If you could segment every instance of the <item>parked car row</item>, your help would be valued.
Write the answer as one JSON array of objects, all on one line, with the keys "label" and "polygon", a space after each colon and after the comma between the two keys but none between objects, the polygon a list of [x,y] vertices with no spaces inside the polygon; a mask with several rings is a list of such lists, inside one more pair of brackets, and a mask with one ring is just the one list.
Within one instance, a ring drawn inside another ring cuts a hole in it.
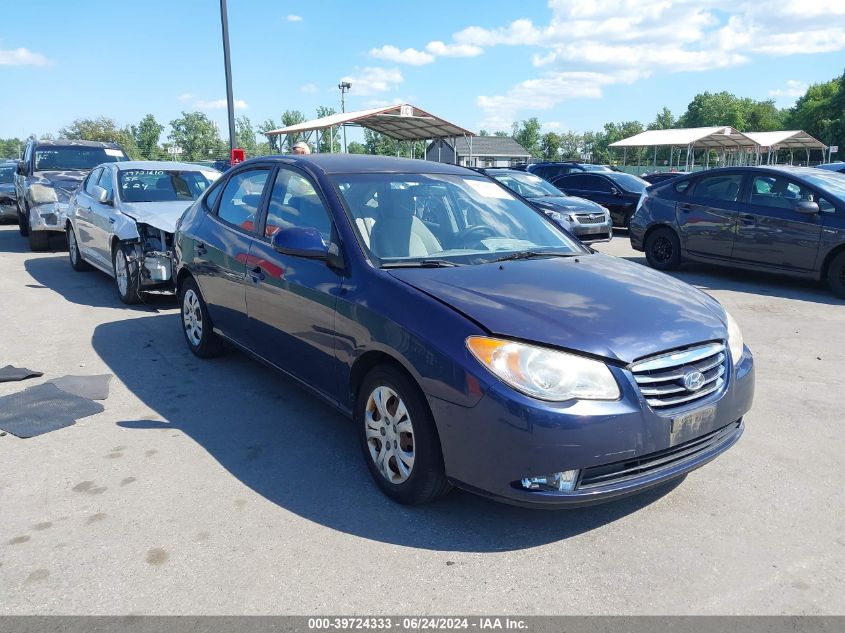
[{"label": "parked car row", "polygon": [[13,221],[17,221],[17,206],[14,182],[14,175],[17,167],[17,163],[13,161],[7,161],[0,164],[0,220]]},{"label": "parked car row", "polygon": [[633,248],[644,252],[650,265],[660,270],[673,270],[686,260],[712,263],[752,270],[775,272],[804,278],[826,280],[832,292],[845,298],[845,174],[814,168],[767,167],[719,168],[679,177],[648,188],[643,195],[630,225],[630,237]]}]

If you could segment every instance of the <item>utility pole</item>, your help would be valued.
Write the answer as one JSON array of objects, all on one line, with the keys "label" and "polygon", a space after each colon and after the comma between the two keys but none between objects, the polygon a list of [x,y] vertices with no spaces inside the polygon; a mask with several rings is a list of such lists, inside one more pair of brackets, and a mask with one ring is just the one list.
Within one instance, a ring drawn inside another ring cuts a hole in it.
[{"label": "utility pole", "polygon": [[[337,85],[341,92],[341,103],[342,113],[346,114],[345,113],[345,92],[351,89],[351,83],[343,81]],[[342,124],[343,138],[343,149],[344,153],[347,153],[347,144],[346,137],[345,124],[346,123]]]},{"label": "utility pole", "polygon": [[230,55],[228,25],[227,6],[226,0],[220,0],[220,6],[225,70],[227,101],[229,134],[230,138],[230,158],[237,145],[235,130],[234,109],[232,85]]}]

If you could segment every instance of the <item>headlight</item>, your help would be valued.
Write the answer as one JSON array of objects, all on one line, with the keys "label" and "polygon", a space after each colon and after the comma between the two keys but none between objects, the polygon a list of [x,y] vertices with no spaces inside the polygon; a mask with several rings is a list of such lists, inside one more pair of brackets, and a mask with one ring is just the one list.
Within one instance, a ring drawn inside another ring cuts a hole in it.
[{"label": "headlight", "polygon": [[56,190],[50,186],[37,183],[33,183],[30,187],[30,196],[33,203],[35,205],[58,202],[58,198]]},{"label": "headlight", "polygon": [[490,372],[515,389],[525,394],[542,400],[563,401],[574,399],[605,400],[617,400],[620,396],[620,390],[608,367],[602,362],[567,353],[516,342],[486,337],[469,337],[466,342],[469,350]]},{"label": "headlight", "polygon": [[730,313],[726,311],[728,330],[728,344],[734,365],[738,364],[740,361],[743,353],[744,343],[741,331],[737,323]]}]

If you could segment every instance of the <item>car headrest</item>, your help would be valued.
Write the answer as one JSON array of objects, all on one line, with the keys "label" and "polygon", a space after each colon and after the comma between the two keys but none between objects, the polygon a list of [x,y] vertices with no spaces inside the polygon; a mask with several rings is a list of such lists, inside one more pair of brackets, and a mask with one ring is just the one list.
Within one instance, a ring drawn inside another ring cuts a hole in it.
[{"label": "car headrest", "polygon": [[413,215],[415,210],[414,192],[409,189],[388,189],[380,196],[379,203],[379,214],[383,217],[407,217]]}]

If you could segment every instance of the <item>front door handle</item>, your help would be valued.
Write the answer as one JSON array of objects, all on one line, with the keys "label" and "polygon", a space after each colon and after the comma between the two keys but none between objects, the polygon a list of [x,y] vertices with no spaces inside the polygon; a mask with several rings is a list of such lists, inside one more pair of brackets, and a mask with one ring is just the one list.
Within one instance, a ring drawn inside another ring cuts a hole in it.
[{"label": "front door handle", "polygon": [[113,224],[116,222],[115,218],[109,217],[109,221],[112,225]]},{"label": "front door handle", "polygon": [[260,266],[256,266],[256,267],[248,271],[248,273],[252,278],[254,282],[258,283],[265,280],[265,275],[263,271]]},{"label": "front door handle", "polygon": [[751,226],[755,224],[756,220],[755,216],[751,215],[741,215],[739,218],[743,225],[747,226]]},{"label": "front door handle", "polygon": [[198,255],[204,255],[208,252],[203,242],[197,242],[195,245],[195,253]]},{"label": "front door handle", "polygon": [[691,212],[694,208],[693,205],[689,204],[681,204],[679,208],[681,212],[687,213]]}]

